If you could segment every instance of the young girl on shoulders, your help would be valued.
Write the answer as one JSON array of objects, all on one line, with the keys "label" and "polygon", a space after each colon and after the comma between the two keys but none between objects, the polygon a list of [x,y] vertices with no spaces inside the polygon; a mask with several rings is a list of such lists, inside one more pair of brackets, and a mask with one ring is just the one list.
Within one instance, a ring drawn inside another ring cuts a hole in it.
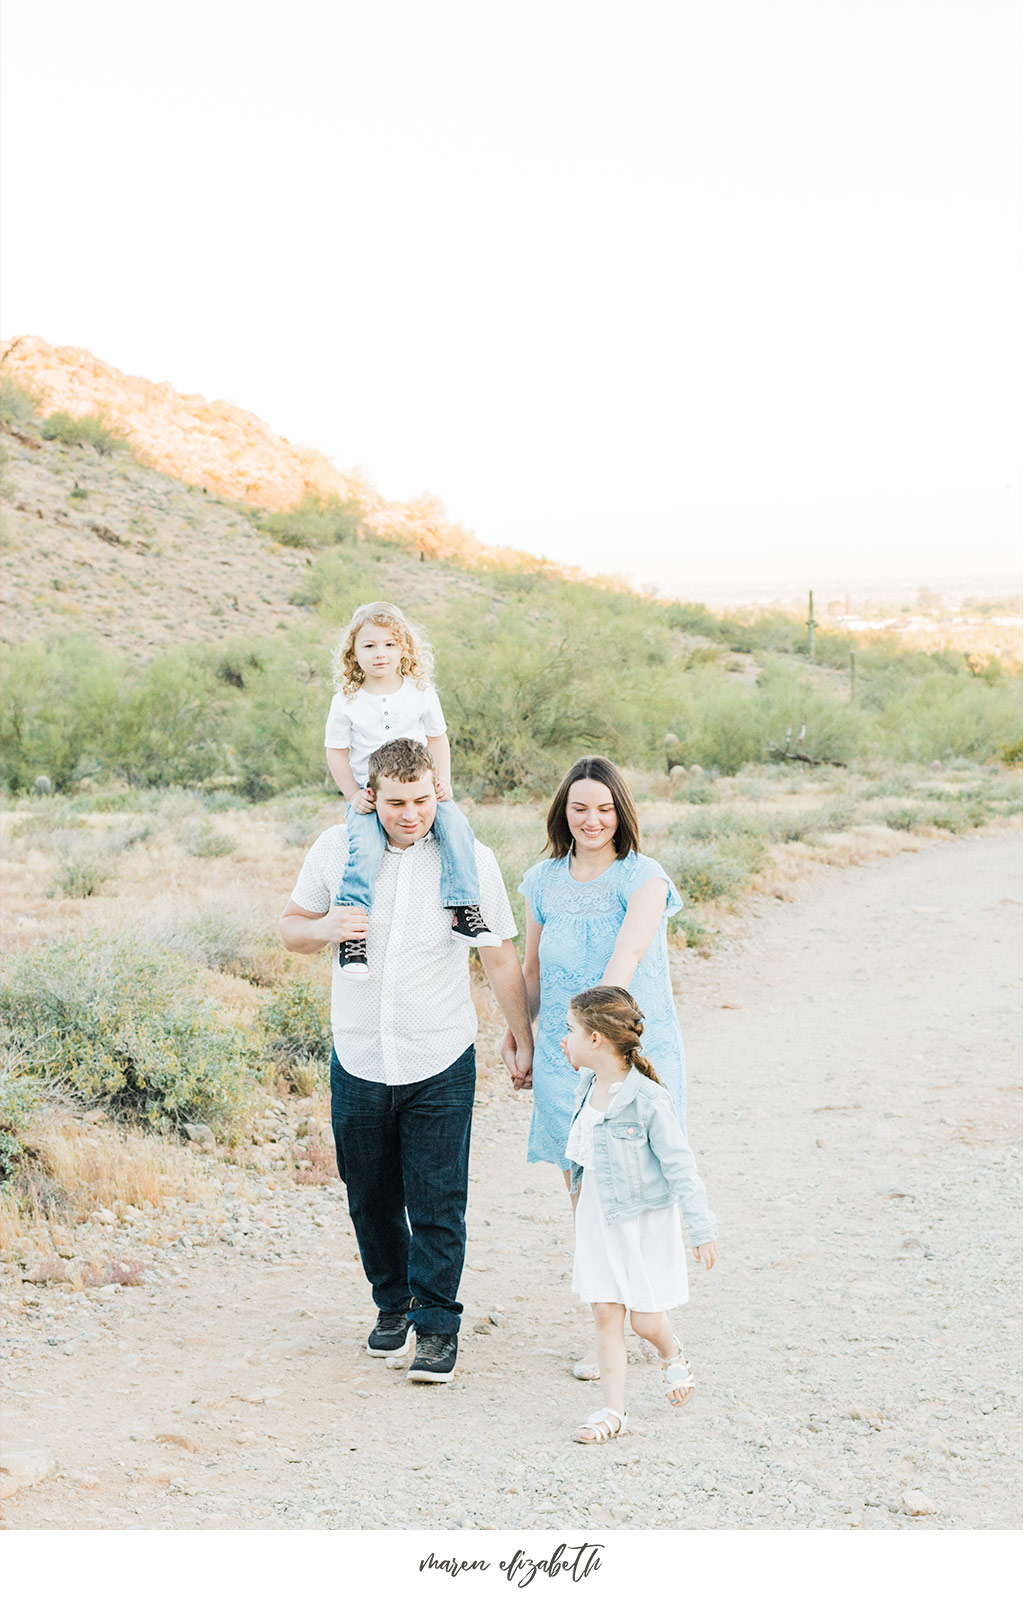
[{"label": "young girl on shoulders", "polygon": [[668,1092],[639,1048],[644,1018],[629,992],[615,985],[599,985],[576,995],[570,1004],[562,1049],[574,1070],[583,1073],[566,1147],[572,1193],[580,1193],[575,1215],[576,1242],[572,1287],[593,1309],[604,1408],[590,1415],[575,1437],[579,1443],[601,1443],[627,1432],[625,1315],[628,1310],[633,1331],[654,1346],[660,1358],[669,1404],[681,1407],[691,1398],[695,1382],[666,1312],[688,1300],[686,1256],[679,1211],[685,1217],[695,1258],[710,1270],[717,1256],[715,1220],[708,1207],[706,1193]]},{"label": "young girl on shoulders", "polygon": [[[369,757],[375,749],[398,738],[411,738],[427,745],[435,762],[438,805],[433,830],[442,854],[441,891],[443,904],[452,911],[453,938],[470,945],[497,946],[501,942],[486,926],[480,912],[474,837],[470,824],[454,802],[450,776],[451,754],[442,707],[430,681],[433,659],[428,642],[397,607],[387,602],[375,601],[358,607],[331,658],[336,691],[327,718],[325,740],[328,768],[348,802],[346,817],[350,853],[336,904],[371,908],[374,882],[387,842],[376,814],[374,792],[367,787]],[[353,938],[339,945],[339,962],[347,977],[363,979],[368,976],[365,938]]]}]

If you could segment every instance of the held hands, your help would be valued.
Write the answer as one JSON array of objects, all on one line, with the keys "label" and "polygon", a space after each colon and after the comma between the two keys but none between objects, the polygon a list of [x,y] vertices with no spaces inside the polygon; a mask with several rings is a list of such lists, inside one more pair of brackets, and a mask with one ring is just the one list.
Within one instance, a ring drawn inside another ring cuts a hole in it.
[{"label": "held hands", "polygon": [[436,797],[439,802],[447,802],[453,800],[453,791],[451,783],[445,780],[438,778],[435,784],[435,789]]},{"label": "held hands", "polygon": [[352,797],[350,803],[355,811],[360,814],[369,814],[375,810],[375,803],[373,791],[368,788],[361,788]]},{"label": "held hands", "polygon": [[693,1248],[694,1259],[703,1264],[706,1270],[711,1270],[715,1264],[717,1257],[717,1241],[712,1240]]},{"label": "held hands", "polygon": [[532,1043],[527,1046],[518,1046],[510,1028],[507,1028],[501,1044],[501,1055],[509,1071],[514,1090],[528,1089],[532,1087]]}]

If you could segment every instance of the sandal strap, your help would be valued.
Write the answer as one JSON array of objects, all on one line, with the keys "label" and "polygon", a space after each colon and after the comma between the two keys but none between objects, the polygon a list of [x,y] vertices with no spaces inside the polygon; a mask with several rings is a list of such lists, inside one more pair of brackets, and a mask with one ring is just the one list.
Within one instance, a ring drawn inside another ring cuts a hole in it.
[{"label": "sandal strap", "polygon": [[684,1388],[695,1387],[695,1380],[688,1363],[668,1365],[663,1374],[665,1384],[671,1388]]},{"label": "sandal strap", "polygon": [[[608,1406],[591,1414],[581,1426],[580,1432],[587,1428],[595,1434],[595,1442],[605,1442],[611,1438],[616,1437],[626,1430],[626,1415],[618,1413]],[[614,1417],[618,1423],[618,1427],[613,1430],[610,1421]]]}]

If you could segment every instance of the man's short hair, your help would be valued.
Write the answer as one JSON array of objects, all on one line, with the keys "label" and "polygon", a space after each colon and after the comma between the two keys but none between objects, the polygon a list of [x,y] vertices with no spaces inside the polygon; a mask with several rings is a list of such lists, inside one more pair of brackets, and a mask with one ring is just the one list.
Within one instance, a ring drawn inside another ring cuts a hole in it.
[{"label": "man's short hair", "polygon": [[427,771],[436,774],[436,766],[428,746],[409,738],[399,738],[382,745],[371,754],[368,765],[368,787],[376,791],[380,778],[391,778],[404,783],[413,782]]}]

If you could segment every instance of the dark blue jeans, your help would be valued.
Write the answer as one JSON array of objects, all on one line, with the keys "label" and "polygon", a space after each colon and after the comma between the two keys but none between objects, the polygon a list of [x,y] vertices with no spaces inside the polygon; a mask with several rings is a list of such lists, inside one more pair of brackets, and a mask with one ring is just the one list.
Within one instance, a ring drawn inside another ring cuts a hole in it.
[{"label": "dark blue jeans", "polygon": [[457,1332],[463,1307],[457,1299],[465,1252],[470,1130],[476,1075],[473,1045],[442,1073],[416,1083],[394,1087],[361,1079],[346,1072],[333,1050],[331,1060],[332,1123],[340,1178],[347,1187],[349,1208],[364,1269],[378,1310],[407,1311],[416,1328],[424,1333]]}]

